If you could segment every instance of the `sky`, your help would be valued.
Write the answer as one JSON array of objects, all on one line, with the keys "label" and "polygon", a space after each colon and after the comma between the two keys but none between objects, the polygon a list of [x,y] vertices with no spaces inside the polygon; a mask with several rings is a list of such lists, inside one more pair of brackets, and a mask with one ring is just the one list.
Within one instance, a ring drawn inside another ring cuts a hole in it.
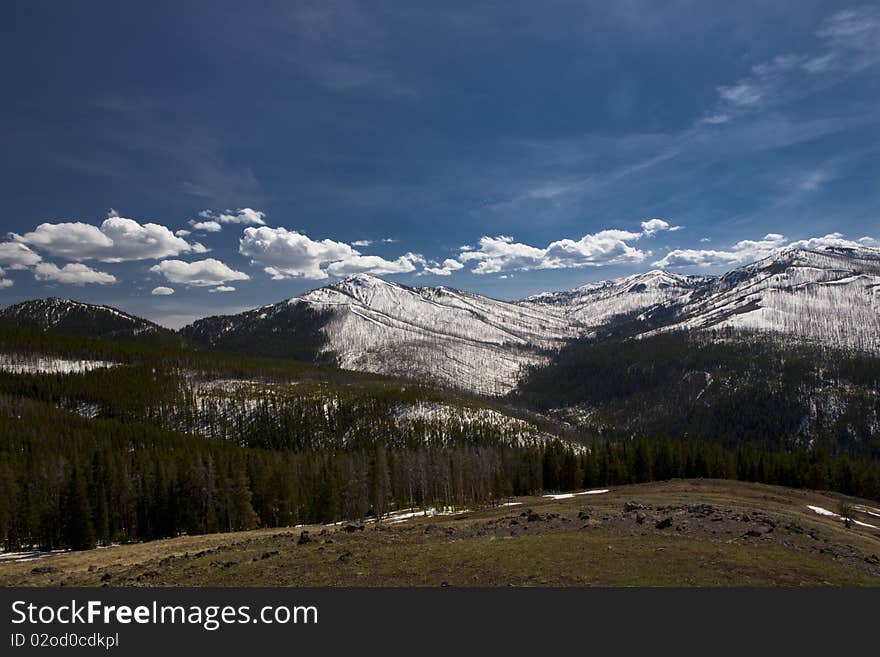
[{"label": "sky", "polygon": [[112,305],[175,328],[206,315],[229,313],[284,299],[360,272],[415,286],[446,285],[506,299],[659,268],[686,273],[720,273],[790,245],[880,245],[880,5],[809,0],[757,2],[619,0],[615,2],[358,2],[354,1],[71,3],[11,0],[0,4],[0,80],[4,94],[0,109],[0,307],[26,299],[59,296]]}]

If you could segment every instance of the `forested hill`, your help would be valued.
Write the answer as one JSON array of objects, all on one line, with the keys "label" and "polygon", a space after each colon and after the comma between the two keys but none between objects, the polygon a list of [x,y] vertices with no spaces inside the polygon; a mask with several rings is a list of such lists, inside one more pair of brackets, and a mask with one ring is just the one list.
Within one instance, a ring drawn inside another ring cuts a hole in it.
[{"label": "forested hill", "polygon": [[576,341],[561,350],[547,367],[532,369],[511,399],[564,420],[592,435],[608,439],[676,437],[714,441],[729,446],[745,443],[759,444],[781,449],[800,447],[880,458],[880,358],[873,355],[776,339],[760,333],[746,334],[741,332],[689,333],[684,331],[638,339]]},{"label": "forested hill", "polygon": [[0,310],[0,325],[22,328],[31,328],[55,333],[95,337],[128,339],[157,344],[180,344],[180,339],[174,332],[150,321],[127,313],[109,306],[86,303],[54,297],[17,303]]}]

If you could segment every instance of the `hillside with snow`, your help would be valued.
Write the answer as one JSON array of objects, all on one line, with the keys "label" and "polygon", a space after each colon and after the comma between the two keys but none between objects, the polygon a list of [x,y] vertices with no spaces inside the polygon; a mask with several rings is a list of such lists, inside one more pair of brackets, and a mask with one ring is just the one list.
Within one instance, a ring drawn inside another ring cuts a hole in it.
[{"label": "hillside with snow", "polygon": [[[500,301],[448,288],[411,288],[367,275],[355,275],[335,284],[314,290],[301,296],[235,316],[202,320],[184,329],[183,333],[215,346],[234,339],[243,332],[250,335],[276,334],[280,323],[295,313],[319,323],[322,339],[317,351],[334,356],[338,365],[346,369],[415,378],[489,395],[505,394],[515,386],[525,367],[546,362],[546,352],[558,348],[579,334],[581,328],[558,314],[537,307]],[[299,332],[305,333],[300,321]]]},{"label": "hillside with snow", "polygon": [[[689,276],[660,270],[589,284],[567,291],[542,293],[512,303],[446,287],[409,287],[361,273],[293,298],[236,315],[206,317],[181,330],[180,335],[191,344],[210,350],[335,364],[344,369],[414,379],[486,395],[503,395],[513,390],[532,367],[546,365],[557,351],[577,338],[644,337],[681,330],[702,332],[714,330],[767,333],[794,342],[844,348],[867,353],[880,353],[880,249],[827,247],[816,249],[786,249],[720,276]],[[0,323],[102,337],[129,337],[172,332],[113,308],[52,298],[13,305],[0,312]]]},{"label": "hillside with snow", "polygon": [[818,344],[849,348],[871,353],[880,353],[880,249],[848,249],[831,247],[816,250],[788,249],[705,282],[679,309],[675,318],[659,330],[732,328],[768,332]]}]

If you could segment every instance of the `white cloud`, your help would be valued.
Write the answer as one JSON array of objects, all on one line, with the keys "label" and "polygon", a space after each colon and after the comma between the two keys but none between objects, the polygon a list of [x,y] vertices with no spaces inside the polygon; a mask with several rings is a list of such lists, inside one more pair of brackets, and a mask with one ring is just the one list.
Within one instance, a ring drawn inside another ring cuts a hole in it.
[{"label": "white cloud", "polygon": [[665,220],[656,218],[641,222],[642,231],[645,236],[652,236],[660,232],[666,231],[675,232],[681,230],[683,226],[672,226]]},{"label": "white cloud", "polygon": [[477,262],[472,273],[483,274],[499,273],[503,271],[576,268],[625,263],[640,263],[650,254],[636,248],[629,243],[645,237],[651,237],[662,231],[673,231],[681,229],[661,219],[652,219],[641,222],[642,232],[609,229],[585,235],[578,240],[564,239],[552,242],[544,248],[516,242],[510,236],[482,237],[477,248],[462,247],[458,258],[460,262]]},{"label": "white cloud", "polygon": [[700,122],[711,125],[719,125],[727,122],[731,119],[730,115],[722,113],[714,114],[704,118]]},{"label": "white cloud", "polygon": [[720,101],[713,114],[703,119],[699,123],[715,124],[726,122],[743,111],[768,104],[784,102],[804,96],[839,82],[846,76],[880,64],[880,8],[868,6],[840,11],[830,16],[816,33],[819,42],[809,52],[781,54],[751,67],[750,73],[732,85],[716,87]]},{"label": "white cloud", "polygon": [[174,289],[169,287],[163,286],[159,286],[154,288],[151,292],[152,295],[157,296],[168,296],[174,294]]},{"label": "white cloud", "polygon": [[204,219],[223,224],[256,225],[265,225],[265,213],[248,207],[235,210],[227,210],[222,213],[216,214],[209,210],[203,210],[198,215]]},{"label": "white cloud", "polygon": [[[273,228],[264,226],[246,228],[240,241],[239,253],[250,258],[252,263],[261,266],[273,279],[300,278],[311,280],[319,280],[334,276],[340,277],[360,273],[367,273],[377,275],[415,272],[419,265],[423,267],[428,263],[423,256],[413,253],[407,253],[392,260],[374,255],[366,255],[355,249],[354,245],[329,239],[314,240],[302,233],[281,227]],[[392,238],[382,238],[383,243],[393,242]],[[368,240],[360,240],[359,245]]]},{"label": "white cloud", "polygon": [[321,267],[330,263],[355,257],[361,254],[348,244],[327,239],[316,241],[296,231],[289,231],[282,227],[277,228],[261,227],[259,228],[246,228],[240,242],[240,253],[251,259],[253,263],[263,266],[264,270],[274,279],[299,278],[318,280],[327,278],[329,274]]},{"label": "white cloud", "polygon": [[671,251],[661,259],[653,263],[654,266],[666,268],[694,266],[702,267],[731,266],[745,264],[769,256],[775,251],[785,248],[797,248],[814,249],[831,246],[849,248],[880,245],[877,241],[869,237],[864,237],[856,241],[848,240],[842,233],[833,233],[823,236],[788,242],[782,234],[771,233],[766,235],[760,240],[745,240],[738,242],[726,250],[704,249],[678,249]]},{"label": "white cloud", "polygon": [[351,245],[355,247],[368,247],[374,244],[378,243],[382,243],[386,244],[390,243],[394,243],[396,240],[392,238],[384,238],[377,240],[372,240],[366,239],[358,240],[351,242]]},{"label": "white cloud", "polygon": [[441,276],[450,276],[453,271],[456,271],[464,268],[464,265],[459,261],[450,258],[443,261],[442,265],[433,262],[432,265],[424,267],[425,272]]},{"label": "white cloud", "polygon": [[218,286],[208,291],[211,293],[221,293],[234,292],[237,288],[230,286]]},{"label": "white cloud", "polygon": [[760,101],[764,93],[758,86],[747,81],[742,81],[733,86],[720,86],[717,90],[721,98],[736,105],[753,105]]},{"label": "white cloud", "polygon": [[105,272],[95,270],[81,263],[69,263],[60,268],[52,263],[43,262],[36,265],[33,270],[36,279],[42,281],[49,281],[73,285],[96,284],[104,285],[116,283],[116,277]]},{"label": "white cloud", "polygon": [[33,266],[41,261],[42,257],[23,244],[16,242],[5,242],[0,244],[0,264],[7,265],[11,270],[23,269]]},{"label": "white cloud", "polygon": [[250,278],[246,273],[235,271],[219,260],[209,258],[204,260],[189,262],[177,260],[165,260],[150,268],[150,271],[164,276],[168,282],[199,287],[207,287],[220,285],[229,281],[246,280]]},{"label": "white cloud", "polygon": [[0,289],[10,287],[14,284],[12,280],[5,278],[5,274],[4,270],[0,267]]},{"label": "white cloud", "polygon": [[802,191],[809,192],[816,191],[823,185],[834,177],[831,172],[823,169],[813,171],[805,175],[798,184],[798,188]]},{"label": "white cloud", "polygon": [[183,229],[182,229],[175,231],[175,235],[179,237],[186,237],[190,235],[191,231]]},{"label": "white cloud", "polygon": [[93,260],[111,263],[147,259],[156,259],[191,252],[194,247],[164,226],[152,223],[141,224],[135,220],[111,214],[99,227],[82,222],[42,223],[34,230],[23,235],[11,234],[13,240],[42,250],[54,256],[76,261]]},{"label": "white cloud", "polygon": [[416,264],[425,264],[424,258],[418,254],[408,253],[392,261],[373,255],[357,255],[331,263],[325,270],[331,275],[341,277],[359,273],[367,273],[377,275],[408,273],[416,270]]},{"label": "white cloud", "polygon": [[192,220],[188,223],[192,226],[193,230],[213,233],[222,231],[222,226],[217,222],[212,220],[197,222]]},{"label": "white cloud", "polygon": [[202,254],[207,253],[211,250],[202,244],[198,242],[194,242],[190,244],[191,248],[191,253],[196,254]]}]

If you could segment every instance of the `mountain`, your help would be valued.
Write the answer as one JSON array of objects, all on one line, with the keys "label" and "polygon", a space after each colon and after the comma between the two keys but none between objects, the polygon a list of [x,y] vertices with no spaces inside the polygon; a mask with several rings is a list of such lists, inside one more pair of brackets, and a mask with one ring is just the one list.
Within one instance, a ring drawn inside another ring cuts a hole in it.
[{"label": "mountain", "polygon": [[696,330],[728,328],[772,333],[815,343],[849,348],[872,353],[880,353],[880,249],[827,247],[820,249],[787,249],[713,279],[708,279],[680,304],[673,318],[657,330],[666,331],[683,329]]},{"label": "mountain", "polygon": [[587,329],[603,326],[616,317],[646,310],[656,306],[677,307],[686,304],[697,290],[714,280],[710,277],[681,275],[660,270],[653,270],[646,273],[588,284],[569,291],[543,293],[531,296],[521,301],[520,305],[551,311]]},{"label": "mountain", "polygon": [[152,322],[109,306],[85,303],[52,297],[51,298],[27,301],[12,305],[0,311],[0,323],[23,328],[34,328],[46,331],[110,338],[120,338],[173,336],[172,332]]},{"label": "mountain", "polygon": [[[247,348],[247,344],[268,337],[283,341],[292,326],[294,340],[305,339],[308,348],[319,354],[332,355],[341,368],[422,379],[483,394],[501,395],[513,389],[525,368],[548,361],[548,354],[579,334],[580,329],[564,317],[535,306],[500,301],[445,287],[412,288],[360,273],[339,282],[278,303],[233,316],[207,318],[182,329],[182,334],[195,342],[217,348]],[[253,344],[251,349],[260,354],[262,348]]]},{"label": "mountain", "polygon": [[205,347],[271,356],[333,359],[341,368],[421,379],[482,394],[503,395],[515,388],[527,370],[547,364],[558,350],[576,338],[648,337],[663,332],[721,330],[767,333],[799,341],[880,353],[880,249],[827,248],[817,249],[787,249],[720,276],[687,276],[659,270],[582,286],[569,291],[541,293],[516,302],[501,301],[446,287],[413,288],[361,274],[282,302],[232,316],[205,318],[181,330],[185,337]]}]

